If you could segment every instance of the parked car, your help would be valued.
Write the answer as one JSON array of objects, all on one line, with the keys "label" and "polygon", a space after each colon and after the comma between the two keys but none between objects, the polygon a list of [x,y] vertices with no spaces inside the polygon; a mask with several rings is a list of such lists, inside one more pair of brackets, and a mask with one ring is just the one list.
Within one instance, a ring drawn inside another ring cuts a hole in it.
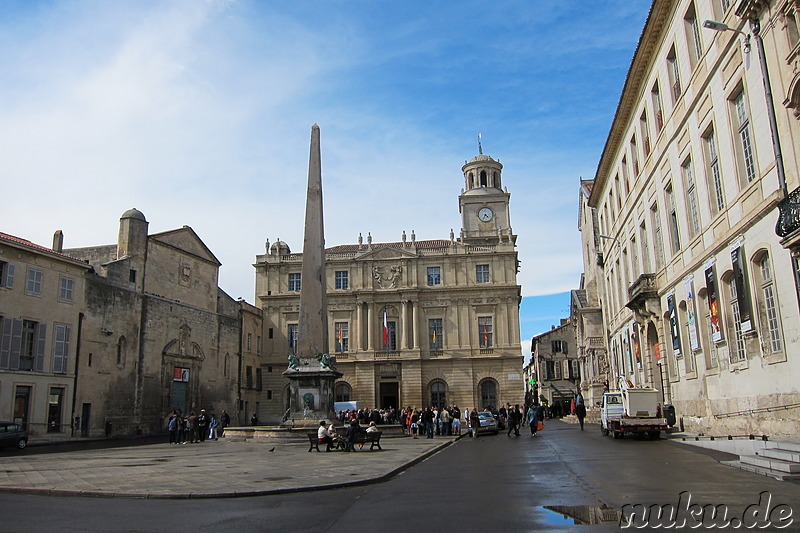
[{"label": "parked car", "polygon": [[493,413],[488,411],[479,412],[480,424],[480,428],[479,433],[490,433],[497,434],[499,430],[498,429],[498,424],[497,419]]},{"label": "parked car", "polygon": [[495,417],[497,421],[497,425],[499,430],[502,430],[506,429],[506,417],[502,415],[499,411],[492,411],[492,412]]},{"label": "parked car", "polygon": [[27,432],[21,424],[10,422],[0,421],[0,448],[12,445],[19,449],[23,449],[27,446],[28,438]]}]

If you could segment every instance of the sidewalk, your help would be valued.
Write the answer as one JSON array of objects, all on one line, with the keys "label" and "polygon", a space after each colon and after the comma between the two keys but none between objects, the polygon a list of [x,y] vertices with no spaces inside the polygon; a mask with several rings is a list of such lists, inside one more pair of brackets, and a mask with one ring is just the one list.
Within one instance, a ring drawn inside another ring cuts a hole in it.
[{"label": "sidewalk", "polygon": [[170,499],[239,497],[332,488],[383,481],[410,467],[456,441],[458,437],[419,438],[398,437],[381,439],[382,451],[369,449],[369,444],[354,452],[308,452],[308,443],[291,442],[279,443],[211,441],[186,445],[149,444],[94,450],[73,451],[26,455],[24,451],[14,456],[0,457],[0,492],[31,493],[50,495],[89,495],[97,497],[164,498]]}]

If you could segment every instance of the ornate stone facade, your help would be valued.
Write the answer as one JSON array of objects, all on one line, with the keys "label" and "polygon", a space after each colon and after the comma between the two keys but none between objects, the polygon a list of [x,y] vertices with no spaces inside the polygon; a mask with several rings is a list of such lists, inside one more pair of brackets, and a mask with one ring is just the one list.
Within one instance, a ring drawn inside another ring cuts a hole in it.
[{"label": "ornate stone facade", "polygon": [[[501,164],[482,153],[462,167],[466,186],[458,200],[464,226],[457,240],[451,230],[450,239],[417,241],[414,232],[394,243],[373,243],[371,235],[355,244],[326,248],[326,263],[329,345],[342,376],[335,384],[335,401],[356,401],[363,407],[424,406],[428,405],[495,406],[502,402],[520,403],[524,394],[519,324],[520,286],[516,283],[517,254],[509,216],[509,194],[501,188]],[[287,356],[296,348],[301,280],[301,254],[292,254],[287,244],[280,241],[267,246],[267,254],[256,256],[256,303],[263,311],[265,346],[263,367],[286,369]],[[287,380],[275,372],[266,372],[261,399],[262,411],[270,422],[279,422],[287,408]]]}]

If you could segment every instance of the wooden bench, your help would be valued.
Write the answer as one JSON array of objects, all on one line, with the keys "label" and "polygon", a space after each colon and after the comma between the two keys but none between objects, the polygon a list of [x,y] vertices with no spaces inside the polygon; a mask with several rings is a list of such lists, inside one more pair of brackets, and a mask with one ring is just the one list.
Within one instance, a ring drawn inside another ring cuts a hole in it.
[{"label": "wooden bench", "polygon": [[[320,452],[319,445],[318,436],[316,432],[306,434],[309,438],[310,446],[308,452],[310,452],[315,449],[318,452]],[[336,449],[335,445],[332,449]],[[330,451],[328,448],[326,451]]]},{"label": "wooden bench", "polygon": [[[363,429],[360,429],[352,445],[370,443],[370,450],[373,450],[377,446],[378,449],[382,451],[382,447],[380,445],[380,440],[382,433],[381,431],[369,432]],[[347,428],[337,428],[339,447],[346,451],[346,440]]]}]

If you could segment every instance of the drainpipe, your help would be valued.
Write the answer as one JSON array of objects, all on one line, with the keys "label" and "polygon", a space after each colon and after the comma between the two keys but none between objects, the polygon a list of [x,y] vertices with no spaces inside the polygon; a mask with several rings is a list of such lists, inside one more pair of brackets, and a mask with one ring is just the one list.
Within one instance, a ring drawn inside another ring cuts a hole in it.
[{"label": "drainpipe", "polygon": [[71,409],[71,431],[70,436],[74,438],[75,428],[75,420],[78,385],[78,379],[81,347],[82,327],[85,314],[80,312],[78,316],[78,328],[76,340],[76,345],[75,368],[73,382],[72,404]]}]

